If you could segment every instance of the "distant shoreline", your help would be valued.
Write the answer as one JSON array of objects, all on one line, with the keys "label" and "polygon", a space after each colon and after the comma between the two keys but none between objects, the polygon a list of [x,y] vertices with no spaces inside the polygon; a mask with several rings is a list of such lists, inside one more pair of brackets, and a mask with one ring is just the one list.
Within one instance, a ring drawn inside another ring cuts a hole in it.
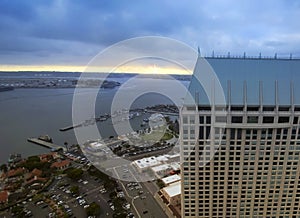
[{"label": "distant shoreline", "polygon": [[70,72],[48,71],[0,71],[0,79],[4,76],[10,77],[13,76],[17,77],[28,76],[33,76],[33,78],[49,78],[54,77],[52,78],[65,77],[75,77],[79,78],[82,75],[90,75],[97,78],[116,78],[133,77],[138,76],[142,78],[150,78],[167,79],[171,77],[174,77],[175,79],[182,80],[190,80],[192,76],[193,75],[167,74],[150,74],[128,73],[116,73],[94,72]]}]

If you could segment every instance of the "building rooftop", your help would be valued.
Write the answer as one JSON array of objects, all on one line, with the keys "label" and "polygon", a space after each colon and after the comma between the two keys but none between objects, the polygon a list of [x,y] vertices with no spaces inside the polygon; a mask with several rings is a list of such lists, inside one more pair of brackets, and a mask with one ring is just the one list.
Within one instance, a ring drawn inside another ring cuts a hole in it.
[{"label": "building rooftop", "polygon": [[168,161],[168,159],[169,159],[167,155],[160,155],[162,156],[158,156],[155,158],[159,161]]},{"label": "building rooftop", "polygon": [[180,181],[175,183],[174,183],[164,188],[163,187],[164,192],[168,194],[171,197],[173,197],[181,194],[181,183]]},{"label": "building rooftop", "polygon": [[138,168],[142,169],[154,166],[161,164],[162,163],[155,158],[157,157],[147,157],[149,158],[144,158],[137,160],[133,161],[133,162]]},{"label": "building rooftop", "polygon": [[[180,157],[180,155],[178,154],[171,155],[165,154],[167,155],[162,155],[155,157],[156,156],[148,157],[144,158],[133,161],[132,163],[136,165],[138,168],[143,169],[150,167],[153,167],[165,163],[171,159],[176,157]],[[172,166],[174,166],[173,164]]]},{"label": "building rooftop", "polygon": [[168,159],[179,158],[180,158],[180,154],[178,153],[176,154],[165,154],[164,156],[168,158]]},{"label": "building rooftop", "polygon": [[180,163],[178,162],[173,162],[169,164],[172,169],[175,170],[175,171],[180,169]]},{"label": "building rooftop", "polygon": [[54,162],[51,166],[52,169],[54,167],[59,168],[64,167],[69,165],[71,162],[68,160],[61,160],[63,161]]},{"label": "building rooftop", "polygon": [[175,182],[180,181],[181,177],[179,175],[175,174],[176,175],[169,176],[162,179],[162,180],[166,186],[167,185],[168,185]]},{"label": "building rooftop", "polygon": [[0,203],[3,203],[7,201],[8,199],[8,192],[6,191],[1,191],[0,194]]},{"label": "building rooftop", "polygon": [[163,164],[161,165],[157,165],[159,166],[152,167],[152,170],[155,172],[159,172],[165,170],[171,169],[171,166],[168,164]]},{"label": "building rooftop", "polygon": [[38,169],[34,168],[36,169],[33,169],[31,173],[35,176],[41,176],[42,175],[42,171]]},{"label": "building rooftop", "polygon": [[18,169],[13,169],[8,171],[7,173],[7,177],[12,177],[20,175],[24,173],[25,171],[25,169],[21,168],[16,168]]},{"label": "building rooftop", "polygon": [[[212,69],[220,82],[220,85],[223,90],[225,101],[227,104],[238,105],[243,105],[246,101],[248,105],[258,105],[261,103],[264,105],[274,105],[277,103],[281,105],[289,105],[293,103],[296,105],[300,105],[300,95],[295,93],[300,93],[300,86],[295,85],[300,82],[300,59],[255,58],[208,58],[198,57],[194,70],[191,82],[189,87],[189,91],[192,97],[200,104],[210,104],[207,96],[211,96],[214,89],[215,103],[221,105],[223,96],[218,95],[218,82],[214,77],[209,74]],[[191,99],[186,98],[185,103],[189,104]],[[205,63],[209,64],[211,68],[207,67]]]},{"label": "building rooftop", "polygon": [[92,142],[94,143],[90,143],[90,145],[91,147],[96,149],[104,146],[103,143],[97,142]]}]

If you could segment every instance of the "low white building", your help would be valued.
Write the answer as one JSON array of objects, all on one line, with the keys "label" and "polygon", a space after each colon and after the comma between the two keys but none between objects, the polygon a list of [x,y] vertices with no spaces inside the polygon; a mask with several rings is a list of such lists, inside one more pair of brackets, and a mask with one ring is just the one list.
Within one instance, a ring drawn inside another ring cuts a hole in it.
[{"label": "low white building", "polygon": [[[171,155],[167,155],[169,154],[165,155],[161,155],[156,157],[155,156],[139,159],[132,162],[132,165],[136,167],[139,172],[144,172],[149,169],[154,167],[159,165],[163,165],[167,164],[168,166],[168,168],[175,170],[180,169],[179,161],[178,163],[174,162],[174,158],[179,156],[179,154]],[[152,168],[152,171],[157,171],[157,172],[167,170],[166,167],[167,166],[161,166],[163,167],[154,168],[154,170]]]},{"label": "low white building", "polygon": [[180,154],[179,153],[177,154],[169,154],[163,155],[170,161],[180,162]]},{"label": "low white building", "polygon": [[153,167],[151,167],[152,170],[156,176],[156,177],[160,178],[165,176],[169,174],[172,169],[172,167],[168,164],[163,164]]},{"label": "low white building", "polygon": [[144,172],[151,167],[156,166],[161,164],[163,163],[155,158],[157,157],[147,157],[149,158],[144,158],[137,160],[133,161],[132,164],[136,167],[139,172]]},{"label": "low white building", "polygon": [[179,175],[175,174],[176,175],[169,176],[162,179],[163,182],[165,186],[167,186],[173,183],[180,181],[181,177]]},{"label": "low white building", "polygon": [[180,170],[180,166],[179,162],[173,162],[169,164],[174,171]]},{"label": "low white building", "polygon": [[181,181],[174,183],[162,189],[161,188],[161,192],[165,198],[171,205],[176,206],[180,204],[181,192]]}]

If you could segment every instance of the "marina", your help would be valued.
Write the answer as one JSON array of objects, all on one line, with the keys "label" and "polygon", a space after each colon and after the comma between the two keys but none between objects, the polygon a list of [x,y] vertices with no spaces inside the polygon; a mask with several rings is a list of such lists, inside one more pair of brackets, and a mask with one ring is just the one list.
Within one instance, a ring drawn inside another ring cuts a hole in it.
[{"label": "marina", "polygon": [[[111,115],[106,113],[105,114],[100,116],[101,117],[92,118],[88,119],[81,123],[60,128],[59,130],[63,132],[66,131],[76,128],[86,126],[93,125],[97,122],[102,122],[107,120],[111,118],[116,118],[114,117],[122,116],[121,117],[120,121],[115,121],[114,124],[125,121],[126,120],[130,120],[135,118],[141,116],[142,113],[153,114],[158,113],[166,116],[170,115],[171,116],[178,116],[179,114],[177,107],[173,105],[156,105],[151,107],[147,107],[144,109],[139,108],[128,110],[129,109],[124,109],[117,111],[113,112]],[[144,122],[140,125],[143,126],[150,120],[148,118],[144,118],[143,120]]]}]

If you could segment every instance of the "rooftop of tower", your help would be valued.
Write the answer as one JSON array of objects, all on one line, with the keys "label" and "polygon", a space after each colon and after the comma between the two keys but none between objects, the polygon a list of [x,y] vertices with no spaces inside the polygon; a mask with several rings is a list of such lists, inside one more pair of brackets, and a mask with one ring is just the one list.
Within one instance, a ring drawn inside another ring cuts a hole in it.
[{"label": "rooftop of tower", "polygon": [[[225,56],[217,56],[213,55],[209,57],[198,57],[194,70],[191,82],[189,86],[189,92],[198,104],[210,104],[207,96],[210,96],[209,92],[213,92],[213,84],[219,82],[214,80],[208,85],[212,88],[205,93],[203,86],[198,81],[206,82],[213,79],[209,78],[203,79],[207,74],[203,71],[208,70],[203,65],[204,62],[208,63],[216,75],[223,90],[226,104],[237,105],[242,105],[246,103],[248,105],[257,105],[261,104],[266,105],[274,105],[278,104],[283,105],[292,105],[290,104],[300,105],[300,77],[300,59],[292,57],[292,54],[288,57],[278,57],[276,54],[272,57],[264,57],[260,55],[256,57],[250,57],[245,55],[239,56],[231,56],[229,54]],[[185,103],[190,102],[187,99]],[[217,97],[214,101],[218,101]]]}]

